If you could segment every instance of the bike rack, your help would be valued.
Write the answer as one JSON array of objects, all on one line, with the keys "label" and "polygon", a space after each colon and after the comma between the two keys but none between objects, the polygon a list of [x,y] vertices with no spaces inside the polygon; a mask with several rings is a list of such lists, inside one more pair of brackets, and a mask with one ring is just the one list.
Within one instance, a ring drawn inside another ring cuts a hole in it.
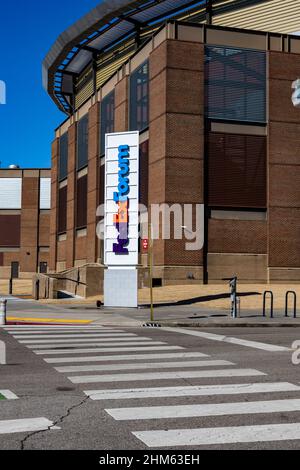
[{"label": "bike rack", "polygon": [[287,319],[288,315],[288,304],[289,296],[292,295],[294,299],[293,306],[294,315],[292,316],[295,318],[297,318],[297,295],[295,291],[287,291],[285,301],[285,316]]},{"label": "bike rack", "polygon": [[274,318],[273,313],[274,300],[274,296],[272,291],[265,291],[263,295],[263,317],[266,317],[266,299],[268,294],[270,294],[271,303],[270,310],[270,318]]}]

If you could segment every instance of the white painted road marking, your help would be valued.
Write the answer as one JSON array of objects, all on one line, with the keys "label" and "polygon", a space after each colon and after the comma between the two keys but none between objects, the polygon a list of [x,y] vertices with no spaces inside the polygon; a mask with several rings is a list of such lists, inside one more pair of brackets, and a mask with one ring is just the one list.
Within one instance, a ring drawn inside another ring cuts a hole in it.
[{"label": "white painted road marking", "polygon": [[18,342],[21,344],[27,344],[25,345],[34,344],[45,344],[74,343],[81,343],[83,342],[88,343],[97,341],[105,343],[106,342],[116,341],[121,342],[126,342],[133,341],[138,342],[147,341],[151,342],[153,339],[146,337],[138,337],[130,338],[126,337],[110,338],[102,338],[101,335],[98,340],[95,335],[94,337],[89,335],[88,337],[83,338],[79,339],[75,339],[75,337],[70,336],[71,339],[56,339],[50,340],[52,339],[36,340],[22,340]]},{"label": "white painted road marking", "polygon": [[[137,346],[142,345],[140,346],[147,345],[165,345],[165,342],[147,341],[137,341],[132,339],[125,342],[121,344],[120,342],[114,342],[104,343],[101,341],[90,343],[67,343],[66,346],[67,347],[77,348],[90,347],[119,346]],[[30,349],[40,349],[55,348],[57,343],[51,344],[47,343],[42,345],[38,344],[30,345],[25,345]],[[65,343],[61,343],[56,346],[63,348]]]},{"label": "white painted road marking", "polygon": [[45,333],[50,332],[61,332],[68,331],[72,332],[76,331],[105,332],[115,331],[117,332],[121,332],[125,331],[118,327],[114,328],[112,327],[108,328],[98,327],[91,327],[87,325],[81,326],[63,326],[57,325],[55,326],[27,326],[3,327],[4,330],[10,333],[25,334],[32,332],[34,333],[37,332]]},{"label": "white painted road marking", "polygon": [[[24,419],[10,420],[0,421],[0,434],[21,433],[26,432],[43,431],[47,430],[53,426],[52,422],[45,418],[32,418],[28,419]],[[59,429],[58,427],[54,429]]]},{"label": "white painted road marking", "polygon": [[169,359],[181,358],[182,359],[189,358],[210,357],[207,355],[202,353],[194,352],[185,352],[181,353],[168,353],[146,354],[117,355],[109,355],[77,357],[57,358],[52,358],[44,359],[45,362],[53,364],[58,363],[72,363],[95,362],[115,361],[138,360]]},{"label": "white painted road marking", "polygon": [[203,338],[211,340],[224,342],[253,348],[262,350],[270,352],[286,352],[286,351],[290,352],[291,348],[284,347],[270,344],[252,341],[231,337],[204,332],[179,328],[175,328],[163,327],[162,330],[172,332],[185,334],[189,335]]},{"label": "white painted road marking", "polygon": [[63,350],[65,349],[57,350],[52,349],[39,351],[32,351],[38,355],[48,355],[71,354],[91,353],[108,352],[129,352],[148,351],[184,350],[185,348],[178,346],[147,346],[143,347],[117,347],[95,348],[89,348],[69,350]]},{"label": "white painted road marking", "polygon": [[74,332],[75,331],[108,332],[121,332],[125,330],[122,330],[110,327],[109,328],[99,327],[92,327],[87,325],[85,326],[62,326],[58,325],[54,326],[24,326],[20,325],[21,326],[8,327],[6,326],[0,327],[4,330],[10,333],[16,333],[39,332],[44,333],[53,331],[57,332],[66,331]]},{"label": "white painted road marking", "polygon": [[274,383],[254,383],[199,386],[190,386],[174,387],[122,389],[96,390],[87,391],[83,392],[93,400],[115,400],[130,399],[147,398],[170,397],[204,396],[223,395],[232,395],[247,394],[264,393],[277,392],[300,391],[300,386],[285,382],[276,382]]},{"label": "white painted road marking", "polygon": [[67,377],[73,383],[86,383],[109,382],[137,381],[152,380],[180,379],[185,378],[205,378],[228,377],[255,376],[262,376],[267,374],[254,369],[228,369],[224,370],[192,371],[164,372],[128,374],[105,375],[81,376]]},{"label": "white painted road marking", "polygon": [[166,362],[150,363],[142,363],[120,364],[98,365],[74,366],[56,367],[55,370],[61,373],[83,372],[104,371],[127,370],[150,369],[155,369],[182,368],[204,367],[223,366],[231,366],[236,365],[231,362],[226,361],[222,360],[207,360],[205,361]]},{"label": "white painted road marking", "polygon": [[167,406],[135,407],[129,408],[109,409],[105,410],[116,420],[140,420],[163,419],[198,417],[234,415],[251,414],[263,414],[270,413],[291,412],[300,411],[300,399],[287,399],[285,400],[259,401],[251,402],[222,403],[185,405]]},{"label": "white painted road marking", "polygon": [[13,400],[18,399],[17,395],[16,395],[12,392],[9,390],[0,390],[0,394],[6,398],[6,399]]},{"label": "white painted road marking", "polygon": [[32,335],[13,335],[14,339],[22,340],[26,339],[27,340],[38,339],[36,340],[43,339],[53,339],[76,338],[80,339],[81,338],[113,338],[117,337],[117,339],[125,337],[137,337],[137,335],[132,333],[95,333],[93,332],[85,334],[74,334],[72,331],[72,334],[50,335],[30,334]]},{"label": "white painted road marking", "polygon": [[131,433],[149,447],[163,447],[194,446],[239,443],[264,442],[298,440],[300,439],[300,423],[283,424],[275,424],[248,426],[224,427],[220,427],[197,429],[182,429],[162,431],[157,430],[151,431],[141,431]]}]

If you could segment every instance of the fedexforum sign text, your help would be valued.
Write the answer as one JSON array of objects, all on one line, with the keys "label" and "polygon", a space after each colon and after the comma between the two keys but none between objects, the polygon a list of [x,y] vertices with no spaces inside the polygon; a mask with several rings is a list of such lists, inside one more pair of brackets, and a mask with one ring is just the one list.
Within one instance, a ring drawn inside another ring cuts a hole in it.
[{"label": "fedexforum sign text", "polygon": [[129,159],[130,157],[130,149],[128,145],[121,145],[118,149],[118,164],[119,168],[118,175],[118,192],[114,192],[114,200],[118,207],[118,212],[114,216],[114,224],[118,233],[117,242],[113,244],[113,252],[117,255],[128,255],[129,253],[128,249],[129,239],[129,199],[130,187],[129,183],[130,163]]}]

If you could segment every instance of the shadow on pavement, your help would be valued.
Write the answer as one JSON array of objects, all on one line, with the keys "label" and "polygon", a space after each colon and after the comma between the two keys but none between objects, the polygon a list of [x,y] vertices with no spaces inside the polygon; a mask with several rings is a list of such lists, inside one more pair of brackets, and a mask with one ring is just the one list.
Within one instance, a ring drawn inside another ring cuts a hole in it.
[{"label": "shadow on pavement", "polygon": [[[182,306],[192,305],[196,303],[207,302],[222,299],[230,298],[230,293],[223,293],[221,294],[209,295],[196,297],[175,302],[168,302],[158,303],[154,304],[154,307],[157,308],[161,307]],[[261,296],[262,294],[258,292],[243,292],[236,294],[240,297],[259,295]],[[143,304],[139,307],[144,308],[149,308],[151,304]]]}]

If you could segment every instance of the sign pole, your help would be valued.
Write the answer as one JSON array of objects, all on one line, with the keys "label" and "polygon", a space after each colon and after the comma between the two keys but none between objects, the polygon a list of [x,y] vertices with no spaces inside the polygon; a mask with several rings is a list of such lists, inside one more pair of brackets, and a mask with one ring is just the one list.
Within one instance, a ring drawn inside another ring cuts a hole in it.
[{"label": "sign pole", "polygon": [[154,322],[154,315],[153,294],[153,248],[152,231],[152,227],[151,223],[149,223],[148,228],[148,242],[149,244],[148,249],[148,253],[149,263],[148,261],[149,267],[149,273],[150,293],[150,304],[151,318],[151,322]]}]

